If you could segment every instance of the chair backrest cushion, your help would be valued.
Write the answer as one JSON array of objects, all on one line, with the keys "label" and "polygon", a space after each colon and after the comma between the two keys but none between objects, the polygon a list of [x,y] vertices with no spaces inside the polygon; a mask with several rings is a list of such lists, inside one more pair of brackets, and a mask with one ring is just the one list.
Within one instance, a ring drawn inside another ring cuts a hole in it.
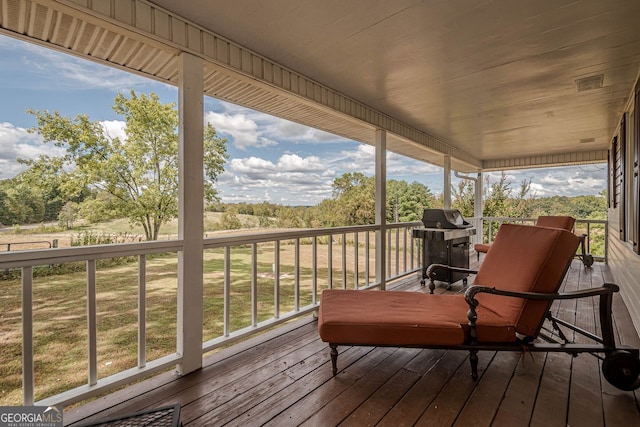
[{"label": "chair backrest cushion", "polygon": [[575,219],[570,216],[539,216],[536,222],[536,226],[546,227],[557,228],[563,229],[568,231],[572,231],[575,223]]},{"label": "chair backrest cushion", "polygon": [[[509,224],[503,224],[500,228],[495,240],[477,274],[474,285],[494,287],[501,289],[524,292],[556,293],[559,287],[578,246],[579,238],[571,232],[557,228]],[[527,336],[536,336],[551,302],[527,300],[513,297],[507,297],[488,294],[479,294],[477,298],[480,304],[513,322],[516,327],[516,331]]]}]

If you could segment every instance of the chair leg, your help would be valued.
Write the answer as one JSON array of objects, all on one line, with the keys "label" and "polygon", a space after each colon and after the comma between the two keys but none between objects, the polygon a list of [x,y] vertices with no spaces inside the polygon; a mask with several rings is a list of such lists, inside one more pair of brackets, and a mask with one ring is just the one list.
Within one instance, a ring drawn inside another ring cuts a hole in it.
[{"label": "chair leg", "polygon": [[337,375],[337,358],[338,356],[337,345],[333,344],[330,344],[330,352],[332,363],[332,371],[334,376]]},{"label": "chair leg", "polygon": [[470,350],[469,360],[470,360],[472,374],[472,378],[475,382],[476,381],[478,377],[477,366],[478,368],[478,359],[477,350]]}]

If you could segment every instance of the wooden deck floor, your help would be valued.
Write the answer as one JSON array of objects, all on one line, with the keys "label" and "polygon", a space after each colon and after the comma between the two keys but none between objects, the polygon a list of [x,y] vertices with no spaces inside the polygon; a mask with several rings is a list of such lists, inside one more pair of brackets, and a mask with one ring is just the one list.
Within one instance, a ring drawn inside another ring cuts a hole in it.
[{"label": "wooden deck floor", "polygon": [[[65,413],[65,424],[120,415],[175,403],[182,404],[181,419],[185,426],[335,426],[411,426],[482,426],[629,426],[640,425],[640,393],[622,392],[609,385],[601,374],[599,360],[585,353],[575,358],[565,354],[527,354],[480,352],[480,379],[472,382],[467,352],[398,348],[340,347],[339,365],[342,371],[332,378],[328,346],[319,340],[314,319],[307,318],[210,356],[201,371],[179,378],[168,372]],[[564,283],[565,290],[597,286],[610,279],[607,267],[600,263],[588,270],[575,260]],[[560,315],[589,330],[596,331],[597,316],[592,299],[579,302],[564,302],[554,307]],[[616,295],[614,311],[618,342],[639,347],[640,342],[622,300]],[[398,283],[399,289],[413,290],[419,287],[415,276]],[[460,291],[460,286],[454,286],[452,292]]]}]

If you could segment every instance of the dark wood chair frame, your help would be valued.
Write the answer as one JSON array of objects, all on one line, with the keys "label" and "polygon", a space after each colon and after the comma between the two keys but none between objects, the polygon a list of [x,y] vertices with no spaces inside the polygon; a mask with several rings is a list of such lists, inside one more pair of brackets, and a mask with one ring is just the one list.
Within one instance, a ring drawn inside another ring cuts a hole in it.
[{"label": "dark wood chair frame", "polygon": [[[478,378],[478,351],[549,352],[560,352],[570,354],[575,357],[582,353],[589,353],[603,361],[602,370],[607,381],[617,388],[626,391],[634,390],[640,387],[640,350],[629,346],[616,346],[613,328],[612,315],[613,294],[619,291],[619,286],[606,282],[602,287],[559,293],[514,292],[483,286],[470,286],[465,293],[465,300],[469,307],[467,315],[469,322],[469,332],[467,342],[461,345],[449,346],[414,346],[422,348],[441,348],[469,351],[472,377],[474,381]],[[567,300],[599,296],[599,316],[602,333],[601,337],[554,316],[548,311],[545,317],[540,323],[537,333],[533,336],[519,337],[512,343],[481,343],[477,342],[476,324],[478,317],[476,310],[479,304],[476,294],[485,293],[503,296],[545,301]],[[430,279],[430,289],[436,277],[436,271],[443,269],[463,270],[471,274],[478,273],[472,270],[435,264],[428,268],[427,273]],[[569,340],[561,327],[567,328],[594,342],[590,344],[575,343]],[[332,363],[333,375],[337,374],[338,344],[329,343]]]}]

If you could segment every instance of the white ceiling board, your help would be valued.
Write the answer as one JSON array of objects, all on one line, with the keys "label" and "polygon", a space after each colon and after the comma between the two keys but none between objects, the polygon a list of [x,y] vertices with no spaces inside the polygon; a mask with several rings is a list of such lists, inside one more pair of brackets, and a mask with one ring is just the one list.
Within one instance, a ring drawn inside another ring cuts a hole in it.
[{"label": "white ceiling board", "polygon": [[[199,0],[183,1],[155,0],[153,2],[266,57],[439,139],[482,160],[581,150],[606,148],[637,75],[640,62],[640,0],[550,0],[526,2],[509,0],[483,1],[464,0],[418,1],[324,0],[217,1]],[[577,93],[575,79],[604,73],[604,87],[590,92]],[[595,138],[588,148],[579,143],[584,138]]]}]

